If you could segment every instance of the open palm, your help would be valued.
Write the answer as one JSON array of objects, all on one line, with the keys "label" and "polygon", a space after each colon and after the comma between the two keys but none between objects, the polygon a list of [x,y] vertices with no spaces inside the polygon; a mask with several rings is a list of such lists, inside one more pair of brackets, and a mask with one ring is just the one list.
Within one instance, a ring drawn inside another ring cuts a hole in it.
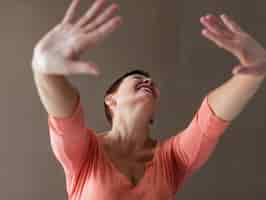
[{"label": "open palm", "polygon": [[82,53],[95,47],[114,31],[122,23],[122,17],[112,15],[118,10],[118,5],[114,3],[101,12],[100,11],[106,2],[106,0],[96,0],[93,4],[81,18],[75,21],[75,17],[76,11],[80,0],[72,0],[71,4],[67,10],[62,22],[57,25],[42,38],[37,44],[34,49],[34,53],[32,63],[33,68],[41,72],[49,74],[74,74],[87,73],[97,75],[99,72],[97,65],[91,61],[81,61],[79,58]]},{"label": "open palm", "polygon": [[241,65],[238,66],[233,69],[233,74],[240,69],[244,72],[245,68],[245,73],[249,72],[259,74],[266,73],[266,50],[249,34],[242,29],[232,18],[227,15],[221,15],[220,17],[210,14],[209,15],[203,16],[200,20],[204,27],[202,31],[203,36],[215,43],[219,47],[223,48],[231,53],[239,59]]}]

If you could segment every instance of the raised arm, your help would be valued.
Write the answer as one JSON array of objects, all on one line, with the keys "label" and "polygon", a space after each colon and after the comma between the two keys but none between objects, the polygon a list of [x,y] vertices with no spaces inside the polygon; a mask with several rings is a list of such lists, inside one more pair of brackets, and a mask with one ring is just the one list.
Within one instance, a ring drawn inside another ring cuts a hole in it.
[{"label": "raised arm", "polygon": [[205,37],[212,41],[217,45],[233,54],[240,61],[240,65],[233,68],[233,77],[222,85],[212,91],[209,95],[209,101],[210,105],[217,115],[223,119],[231,121],[237,117],[255,94],[265,79],[266,70],[266,50],[247,33],[243,31],[237,23],[233,19],[226,15],[222,15],[219,17],[212,15],[208,15],[200,19],[205,28],[202,33]]},{"label": "raised arm", "polygon": [[[62,21],[57,25],[40,40],[35,47],[33,56],[32,65],[35,83],[42,103],[48,113],[48,118],[49,130],[52,148],[56,157],[62,165],[67,175],[67,181],[72,181],[81,168],[85,160],[94,155],[88,155],[95,146],[95,137],[91,130],[86,128],[84,122],[83,109],[80,102],[80,98],[78,90],[67,80],[66,76],[73,74],[86,74],[97,75],[99,72],[95,64],[90,61],[81,61],[79,58],[84,51],[93,49],[121,24],[121,17],[116,16],[112,17],[119,5],[113,4],[104,10],[100,12],[107,0],[96,0],[84,15],[79,20],[74,20],[76,11],[80,0],[73,0]],[[68,182],[68,186],[73,185]]]},{"label": "raised arm", "polygon": [[220,47],[228,51],[238,58],[240,62],[240,65],[236,66],[232,71],[234,75],[232,78],[217,88],[213,89],[205,96],[204,100],[195,115],[193,119],[185,130],[175,138],[176,143],[174,146],[176,147],[178,154],[185,166],[189,168],[193,171],[201,167],[208,159],[214,150],[219,139],[225,130],[244,108],[245,106],[254,95],[265,78],[266,70],[266,50],[258,44],[251,36],[243,31],[236,22],[226,15],[222,15],[219,17],[212,15],[208,15],[201,18],[201,22],[205,27],[202,32],[203,35]]},{"label": "raised arm", "polygon": [[78,91],[69,83],[65,77],[66,75],[75,74],[86,74],[96,75],[99,73],[95,64],[90,61],[83,62],[78,59],[84,51],[93,49],[97,45],[107,36],[118,27],[121,21],[121,17],[111,17],[118,7],[115,3],[112,5],[103,12],[94,20],[95,16],[99,10],[106,2],[106,0],[96,0],[94,4],[81,19],[76,22],[74,20],[75,12],[78,6],[79,0],[73,0],[72,3],[66,13],[64,19],[41,39],[34,48],[34,53],[32,63],[34,78],[42,103],[49,114],[58,117],[66,117],[71,115],[77,102]]},{"label": "raised arm", "polygon": [[[183,168],[186,173],[191,174],[204,165],[213,153],[221,135],[222,136],[226,129],[244,108],[262,84],[266,73],[266,52],[264,48],[248,34],[242,30],[236,22],[225,14],[218,17],[213,15],[206,15],[200,20],[204,27],[202,34],[207,38],[213,42],[219,47],[228,51],[239,59],[241,64],[232,69],[234,76],[222,85],[210,91],[204,98],[199,108],[191,121],[185,129],[181,133],[177,134],[169,139],[165,149],[169,152],[169,158],[176,158],[167,160],[175,164],[171,166],[177,166],[173,160],[179,162],[179,168]],[[178,176],[179,170],[173,167],[175,176]]]}]

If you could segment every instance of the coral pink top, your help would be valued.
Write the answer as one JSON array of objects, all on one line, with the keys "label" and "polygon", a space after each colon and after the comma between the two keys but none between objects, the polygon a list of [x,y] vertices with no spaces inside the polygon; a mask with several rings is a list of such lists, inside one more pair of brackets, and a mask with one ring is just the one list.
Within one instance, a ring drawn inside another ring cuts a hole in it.
[{"label": "coral pink top", "polygon": [[94,131],[86,127],[83,113],[83,109],[79,100],[75,110],[72,116],[65,118],[59,118],[49,115],[48,120],[50,139],[52,149],[56,158],[64,169],[66,185],[69,200],[170,200],[174,200],[176,193],[188,177],[205,163],[214,150],[219,138],[228,126],[230,121],[227,121],[218,117],[211,108],[206,95],[199,108],[188,126],[177,134],[168,138],[163,141],[158,141],[154,155],[153,160],[146,164],[144,177],[139,181],[137,185],[133,185],[126,176],[119,171],[108,158],[104,152],[100,142]]}]

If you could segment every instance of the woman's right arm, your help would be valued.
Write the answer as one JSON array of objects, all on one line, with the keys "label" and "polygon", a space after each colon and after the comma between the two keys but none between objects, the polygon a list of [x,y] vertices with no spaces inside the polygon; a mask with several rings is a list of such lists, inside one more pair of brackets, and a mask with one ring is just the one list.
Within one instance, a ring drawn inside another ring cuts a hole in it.
[{"label": "woman's right arm", "polygon": [[87,74],[96,75],[99,73],[96,65],[90,61],[81,61],[79,58],[83,52],[93,49],[121,24],[121,17],[116,16],[112,17],[118,7],[116,4],[112,4],[102,11],[100,11],[106,2],[106,0],[96,0],[84,15],[79,20],[74,20],[76,11],[80,0],[73,0],[62,21],[43,37],[37,44],[34,49],[32,63],[33,74],[36,86],[42,103],[48,113],[48,120],[51,145],[56,157],[62,165],[67,176],[68,186],[72,185],[72,181],[80,170],[85,159],[92,150],[95,143],[95,138],[91,130],[85,128],[83,109],[80,102],[80,97],[77,89],[67,80],[66,76],[74,74]]}]

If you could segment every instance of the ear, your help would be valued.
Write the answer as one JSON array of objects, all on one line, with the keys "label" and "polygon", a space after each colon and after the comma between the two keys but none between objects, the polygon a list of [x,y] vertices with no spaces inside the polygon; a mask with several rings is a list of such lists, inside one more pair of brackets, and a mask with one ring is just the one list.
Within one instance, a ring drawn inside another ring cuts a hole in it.
[{"label": "ear", "polygon": [[116,101],[113,95],[111,94],[110,94],[106,96],[105,99],[105,103],[110,107],[112,107],[116,105]]}]

